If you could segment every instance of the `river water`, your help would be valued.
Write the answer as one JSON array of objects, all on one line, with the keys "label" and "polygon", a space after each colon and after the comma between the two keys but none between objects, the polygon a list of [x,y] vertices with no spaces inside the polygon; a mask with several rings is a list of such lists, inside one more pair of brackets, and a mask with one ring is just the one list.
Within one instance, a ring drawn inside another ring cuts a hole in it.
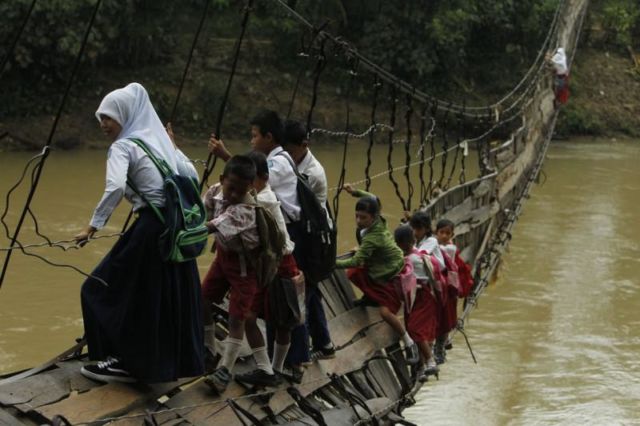
[{"label": "river water", "polygon": [[[535,188],[515,231],[497,282],[490,286],[466,327],[479,365],[474,365],[459,335],[437,383],[428,382],[417,397],[417,404],[404,412],[409,419],[419,424],[585,424],[640,424],[638,409],[640,398],[640,291],[637,277],[640,273],[640,227],[636,218],[640,189],[640,144],[631,142],[577,141],[552,144],[544,169],[547,182]],[[51,266],[15,251],[5,283],[0,291],[0,374],[34,366],[67,348],[83,333],[78,292],[84,278],[75,271]],[[103,189],[105,151],[54,151],[48,160],[32,206],[42,231],[56,241],[70,238],[87,223]],[[56,262],[71,264],[89,273],[115,240],[103,239],[92,242],[82,249],[33,248],[34,252]],[[0,194],[5,194],[21,173],[30,153],[0,153]],[[397,224],[403,210],[386,175],[373,180],[372,190],[381,197],[385,214],[391,224]],[[354,246],[353,200],[343,195],[339,206],[340,252]],[[331,187],[336,186],[341,168],[341,148],[334,144],[318,144],[313,151],[326,167]],[[349,147],[346,182],[362,180],[366,159],[366,142],[354,141]],[[387,170],[385,146],[374,147],[371,175]],[[118,232],[128,211],[124,203],[116,210],[103,234]],[[13,228],[24,201],[24,189],[14,196],[7,219]],[[25,243],[40,242],[29,220],[20,238]],[[207,156],[203,148],[186,148],[192,159]],[[399,146],[393,157],[395,167],[404,163],[404,152]],[[467,177],[477,175],[474,158],[467,159]],[[402,171],[395,171],[403,196],[407,194]],[[205,254],[198,263],[203,274],[212,258]],[[246,144],[230,144],[232,151],[243,152]],[[418,186],[417,166],[411,169],[413,184]],[[10,245],[2,231],[0,248]],[[453,180],[459,179],[456,168]]]}]

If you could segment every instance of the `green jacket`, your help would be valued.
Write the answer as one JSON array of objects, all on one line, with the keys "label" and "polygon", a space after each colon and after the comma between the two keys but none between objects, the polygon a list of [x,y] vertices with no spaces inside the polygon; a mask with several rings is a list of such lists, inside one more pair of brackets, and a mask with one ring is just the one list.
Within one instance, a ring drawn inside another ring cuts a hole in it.
[{"label": "green jacket", "polygon": [[[391,233],[387,228],[386,221],[381,215],[367,231],[361,240],[359,249],[354,256],[348,259],[341,260],[337,260],[336,264],[336,268],[366,267],[369,276],[377,283],[385,283],[400,272],[404,264],[404,257],[401,249],[397,246]],[[364,191],[354,191],[353,196],[360,198],[366,196],[374,196]]]}]

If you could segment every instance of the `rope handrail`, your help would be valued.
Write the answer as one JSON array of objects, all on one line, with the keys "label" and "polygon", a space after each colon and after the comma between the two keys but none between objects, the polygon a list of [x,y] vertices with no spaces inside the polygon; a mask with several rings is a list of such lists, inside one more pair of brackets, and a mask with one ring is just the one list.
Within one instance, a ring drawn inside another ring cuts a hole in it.
[{"label": "rope handrail", "polygon": [[[343,49],[345,56],[358,58],[362,67],[379,76],[382,80],[395,86],[404,93],[411,96],[414,100],[424,103],[437,103],[439,111],[462,112],[466,117],[475,118],[479,115],[492,115],[488,111],[496,108],[504,103],[517,92],[530,76],[538,61],[544,58],[545,50],[557,28],[559,13],[566,0],[559,0],[553,19],[544,42],[538,52],[536,59],[525,75],[510,92],[505,95],[497,102],[488,105],[468,107],[450,102],[446,102],[429,95],[379,65],[359,52],[356,48],[341,37],[335,36],[324,30],[320,31],[321,36],[332,41],[337,46]],[[310,29],[315,31],[316,27],[306,18],[282,0],[273,0],[299,22]]]}]

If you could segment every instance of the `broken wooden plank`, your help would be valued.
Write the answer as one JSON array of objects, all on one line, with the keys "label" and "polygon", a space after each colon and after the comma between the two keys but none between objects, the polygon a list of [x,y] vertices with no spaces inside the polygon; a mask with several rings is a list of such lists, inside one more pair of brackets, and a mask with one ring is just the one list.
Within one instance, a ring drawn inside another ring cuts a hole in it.
[{"label": "broken wooden plank", "polygon": [[0,387],[0,403],[9,406],[13,406],[23,412],[31,411],[41,406],[53,403],[67,397],[73,391],[81,392],[102,385],[83,377],[80,373],[81,361],[70,361],[64,363],[60,363],[58,367],[52,370],[28,377],[20,381],[8,383]]},{"label": "broken wooden plank", "polygon": [[154,400],[192,379],[183,379],[179,381],[154,385],[133,385],[118,383],[111,383],[95,388],[83,393],[72,392],[67,398],[57,402],[39,407],[35,411],[49,419],[58,414],[63,415],[72,423],[87,422],[93,422],[105,418],[122,415],[149,402]]}]

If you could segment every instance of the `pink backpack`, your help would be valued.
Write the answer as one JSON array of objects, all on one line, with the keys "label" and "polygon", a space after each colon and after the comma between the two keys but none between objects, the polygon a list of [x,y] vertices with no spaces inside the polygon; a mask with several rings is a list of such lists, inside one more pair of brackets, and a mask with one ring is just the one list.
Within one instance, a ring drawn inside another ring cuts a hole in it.
[{"label": "pink backpack", "polygon": [[448,285],[456,289],[457,293],[459,294],[463,293],[459,277],[459,271],[456,262],[452,260],[444,250],[440,250],[444,259],[446,271],[446,281]]},{"label": "pink backpack", "polygon": [[397,291],[401,296],[401,298],[404,302],[406,311],[410,312],[415,302],[417,287],[417,282],[413,266],[407,255],[404,260],[404,264],[399,274],[395,277],[394,282]]}]

